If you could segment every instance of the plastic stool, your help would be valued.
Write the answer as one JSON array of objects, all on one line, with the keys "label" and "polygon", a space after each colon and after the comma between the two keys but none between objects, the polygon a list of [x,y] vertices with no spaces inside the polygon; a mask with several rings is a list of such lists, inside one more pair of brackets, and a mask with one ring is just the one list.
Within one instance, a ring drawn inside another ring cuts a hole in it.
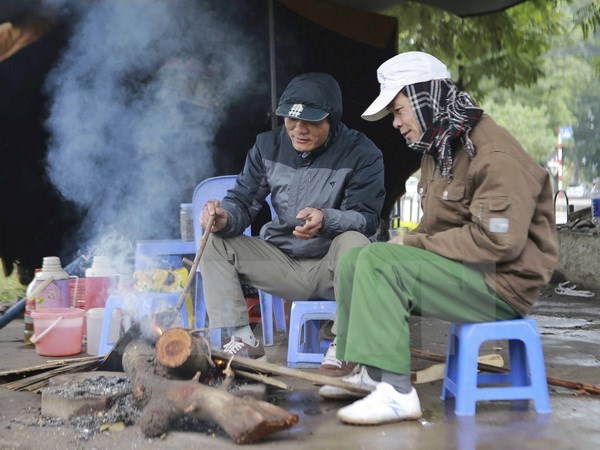
[{"label": "plastic stool", "polygon": [[[446,367],[441,399],[455,397],[455,415],[460,416],[474,416],[476,409],[476,402],[484,400],[534,400],[536,411],[540,413],[551,413],[542,344],[537,325],[533,319],[518,319],[515,320],[479,323],[451,324],[449,334],[446,359]],[[477,360],[481,343],[492,340],[508,340],[511,372],[503,373],[479,373]],[[497,386],[499,383],[508,386]]]},{"label": "plastic stool", "polygon": [[330,341],[320,341],[318,321],[323,320],[334,320],[336,311],[336,301],[327,301],[315,300],[313,301],[294,301],[291,308],[287,363],[289,367],[297,367],[314,365],[322,362],[326,350]]},{"label": "plastic stool", "polygon": [[[135,266],[135,270],[146,270],[155,268],[159,266],[162,268],[169,267],[173,267],[177,268],[182,266],[181,259],[181,255],[188,254],[195,254],[197,249],[195,241],[187,241],[172,239],[166,240],[145,240],[137,241],[134,262]],[[159,263],[159,257],[163,259],[162,263]]]},{"label": "plastic stool", "polygon": [[[274,343],[274,324],[278,331],[286,332],[287,327],[285,317],[285,310],[282,298],[269,294],[261,290],[259,290],[260,307],[263,338],[263,345],[268,346],[272,346]],[[273,318],[275,318],[275,325],[273,319]]]},{"label": "plastic stool", "polygon": [[[150,313],[159,311],[165,307],[176,307],[180,294],[176,293],[140,292],[130,295],[135,298],[135,306],[136,316],[134,320]],[[99,347],[99,356],[106,355],[117,342],[110,342],[110,336],[111,324],[113,317],[113,311],[124,308],[124,297],[121,295],[110,295],[106,302]],[[181,308],[181,326],[187,327],[188,321],[186,308]],[[122,329],[119,323],[119,331]]]}]

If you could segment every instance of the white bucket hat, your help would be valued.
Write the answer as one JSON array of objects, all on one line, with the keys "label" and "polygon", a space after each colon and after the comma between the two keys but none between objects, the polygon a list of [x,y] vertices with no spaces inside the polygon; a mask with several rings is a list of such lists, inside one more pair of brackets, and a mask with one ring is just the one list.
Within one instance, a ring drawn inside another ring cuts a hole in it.
[{"label": "white bucket hat", "polygon": [[380,94],[364,112],[361,116],[364,119],[370,121],[376,121],[387,115],[390,112],[386,109],[396,96],[405,86],[435,79],[441,79],[452,78],[445,64],[433,56],[424,52],[412,51],[399,54],[383,63],[377,70],[377,75],[380,86]]}]

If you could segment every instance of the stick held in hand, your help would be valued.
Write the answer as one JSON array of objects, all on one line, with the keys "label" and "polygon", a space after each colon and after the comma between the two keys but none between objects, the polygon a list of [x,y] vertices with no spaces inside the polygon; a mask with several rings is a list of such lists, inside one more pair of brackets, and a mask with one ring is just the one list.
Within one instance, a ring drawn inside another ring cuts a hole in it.
[{"label": "stick held in hand", "polygon": [[178,314],[182,307],[186,297],[189,291],[191,284],[193,280],[193,275],[197,270],[197,268],[205,247],[214,222],[216,218],[216,209],[219,205],[219,201],[215,201],[215,212],[211,214],[209,218],[205,229],[202,237],[191,268],[189,274],[188,278],[176,306],[176,311]]}]

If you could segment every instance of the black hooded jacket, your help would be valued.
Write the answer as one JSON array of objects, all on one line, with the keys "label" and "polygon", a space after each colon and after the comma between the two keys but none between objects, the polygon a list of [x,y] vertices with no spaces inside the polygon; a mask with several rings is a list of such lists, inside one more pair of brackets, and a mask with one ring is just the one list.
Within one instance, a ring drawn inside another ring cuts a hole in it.
[{"label": "black hooded jacket", "polygon": [[[222,237],[229,237],[241,234],[252,222],[269,194],[277,217],[262,227],[261,237],[295,258],[319,258],[326,254],[333,238],[343,232],[353,230],[372,237],[377,229],[385,195],[383,158],[380,150],[362,133],[349,129],[341,122],[342,110],[342,98],[339,86],[333,77],[320,73],[309,73],[297,77],[291,81],[281,97],[280,103],[300,103],[329,112],[330,136],[324,145],[303,156],[295,150],[283,124],[273,131],[260,134],[248,155],[242,172],[238,177],[235,187],[229,190],[221,205],[228,213],[227,225],[216,234]],[[317,235],[307,240],[300,239],[291,234],[296,226],[302,224],[295,216],[305,207],[321,208],[325,216],[323,227]]]}]

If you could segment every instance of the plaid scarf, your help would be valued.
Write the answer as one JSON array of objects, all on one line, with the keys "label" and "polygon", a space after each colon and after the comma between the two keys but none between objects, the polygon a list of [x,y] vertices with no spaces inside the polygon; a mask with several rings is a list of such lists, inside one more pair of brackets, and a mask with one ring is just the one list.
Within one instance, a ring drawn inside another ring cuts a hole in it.
[{"label": "plaid scarf", "polygon": [[411,149],[433,156],[439,166],[440,172],[443,177],[451,176],[452,160],[451,146],[458,138],[465,145],[470,159],[475,156],[475,149],[468,135],[472,128],[477,124],[483,113],[482,109],[475,106],[473,100],[467,92],[459,91],[450,79],[438,79],[406,86],[405,91],[419,123],[424,131],[419,140],[407,144]]}]

